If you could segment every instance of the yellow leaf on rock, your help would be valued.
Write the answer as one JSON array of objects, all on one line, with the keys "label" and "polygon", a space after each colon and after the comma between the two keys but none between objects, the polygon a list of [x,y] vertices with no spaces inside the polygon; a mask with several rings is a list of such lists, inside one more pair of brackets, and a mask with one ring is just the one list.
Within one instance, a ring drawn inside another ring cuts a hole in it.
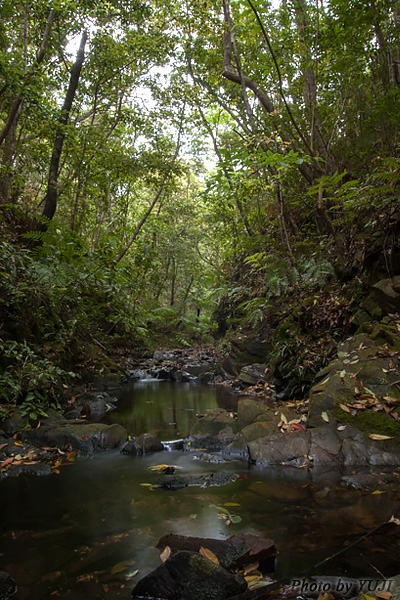
[{"label": "yellow leaf on rock", "polygon": [[321,413],[321,417],[325,422],[329,423],[329,417],[327,413],[327,411],[326,413],[325,411]]},{"label": "yellow leaf on rock", "polygon": [[389,436],[380,434],[369,434],[368,437],[373,440],[379,441],[383,440],[387,440],[392,439],[393,436]]},{"label": "yellow leaf on rock", "polygon": [[199,552],[202,556],[206,558],[212,562],[217,565],[219,565],[219,560],[215,554],[209,549],[202,546],[201,545]]},{"label": "yellow leaf on rock", "polygon": [[387,493],[385,491],[377,490],[376,490],[372,492],[372,495],[375,495]]}]

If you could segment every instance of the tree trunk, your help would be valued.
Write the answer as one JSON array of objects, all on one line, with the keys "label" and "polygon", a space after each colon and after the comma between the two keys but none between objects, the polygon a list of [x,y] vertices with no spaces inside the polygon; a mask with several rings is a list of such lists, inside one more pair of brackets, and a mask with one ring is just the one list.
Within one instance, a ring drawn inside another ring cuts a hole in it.
[{"label": "tree trunk", "polygon": [[71,70],[69,85],[59,119],[50,165],[47,192],[44,200],[45,204],[43,209],[42,216],[50,220],[54,217],[57,207],[58,178],[60,158],[66,134],[65,130],[69,119],[70,112],[77,89],[84,60],[84,51],[88,35],[85,31],[81,39],[80,45],[75,62]]},{"label": "tree trunk", "polygon": [[26,74],[21,92],[16,96],[9,112],[5,123],[0,133],[0,146],[7,137],[11,129],[21,107],[23,102],[23,91],[27,86],[32,75],[37,71],[38,67],[44,59],[55,15],[55,10],[51,8],[48,18],[44,34],[42,40],[41,45],[34,64],[30,70]]}]

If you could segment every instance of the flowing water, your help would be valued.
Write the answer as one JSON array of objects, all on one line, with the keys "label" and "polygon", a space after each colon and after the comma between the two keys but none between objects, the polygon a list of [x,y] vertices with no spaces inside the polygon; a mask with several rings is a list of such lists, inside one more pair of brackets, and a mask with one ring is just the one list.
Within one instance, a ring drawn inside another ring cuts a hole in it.
[{"label": "flowing water", "polygon": [[[236,533],[247,532],[274,539],[279,552],[275,573],[277,577],[293,576],[334,553],[386,520],[397,510],[400,503],[398,486],[376,490],[379,494],[343,487],[338,472],[321,473],[285,467],[263,470],[239,461],[217,465],[193,459],[193,454],[173,451],[132,458],[112,451],[80,459],[60,469],[60,474],[43,477],[23,476],[0,481],[0,569],[9,572],[19,584],[16,600],[130,598],[134,582],[160,564],[159,553],[155,546],[160,537],[171,532],[194,536],[226,538]],[[186,436],[197,415],[218,406],[234,409],[235,397],[215,387],[147,381],[126,386],[119,390],[119,408],[108,416],[109,421],[122,423],[132,435],[150,431],[166,441]],[[385,575],[393,575],[400,566],[393,550],[393,533],[384,527],[380,535],[368,538],[366,542],[318,571],[340,575],[379,577],[378,571],[386,570]],[[227,487],[187,488],[171,492],[149,487],[160,476],[148,469],[159,462],[182,466],[182,474],[193,474],[225,469],[238,473],[241,478]],[[220,516],[221,507],[240,518],[228,525]]]}]

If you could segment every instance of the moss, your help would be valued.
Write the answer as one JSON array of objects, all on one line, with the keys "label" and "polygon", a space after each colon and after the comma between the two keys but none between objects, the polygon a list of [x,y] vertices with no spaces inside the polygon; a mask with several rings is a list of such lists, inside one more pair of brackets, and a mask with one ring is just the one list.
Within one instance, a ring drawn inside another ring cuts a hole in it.
[{"label": "moss", "polygon": [[381,412],[374,412],[369,409],[357,412],[354,416],[341,410],[339,406],[335,406],[334,413],[335,417],[340,421],[345,422],[354,427],[358,428],[359,430],[367,435],[371,433],[386,435],[393,437],[396,441],[400,442],[400,423],[383,411]]}]

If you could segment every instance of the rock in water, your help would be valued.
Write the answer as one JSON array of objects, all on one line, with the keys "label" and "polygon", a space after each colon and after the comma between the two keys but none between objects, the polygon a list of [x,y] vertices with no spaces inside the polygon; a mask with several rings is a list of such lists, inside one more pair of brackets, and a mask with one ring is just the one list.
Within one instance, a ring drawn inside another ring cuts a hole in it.
[{"label": "rock in water", "polygon": [[234,575],[195,552],[182,551],[171,557],[151,573],[138,582],[132,593],[132,599],[151,597],[166,600],[224,600],[245,591],[247,587],[246,581],[238,575]]},{"label": "rock in water", "polygon": [[8,573],[0,571],[0,600],[9,600],[16,593],[17,589],[16,583]]}]

